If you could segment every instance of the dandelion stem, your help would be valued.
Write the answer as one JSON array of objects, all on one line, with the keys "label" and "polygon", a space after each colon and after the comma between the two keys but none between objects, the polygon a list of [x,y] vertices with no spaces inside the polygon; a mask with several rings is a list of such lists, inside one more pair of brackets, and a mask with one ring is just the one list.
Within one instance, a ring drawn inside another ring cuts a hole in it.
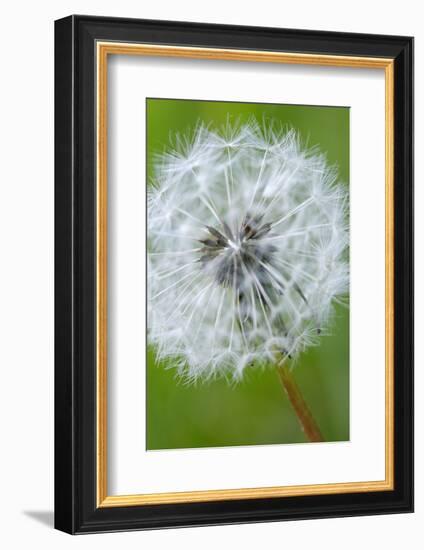
[{"label": "dandelion stem", "polygon": [[311,442],[320,442],[324,441],[323,437],[318,426],[309,409],[305,400],[302,395],[299,388],[287,363],[283,361],[277,365],[277,371],[283,387],[296,414],[307,439]]}]

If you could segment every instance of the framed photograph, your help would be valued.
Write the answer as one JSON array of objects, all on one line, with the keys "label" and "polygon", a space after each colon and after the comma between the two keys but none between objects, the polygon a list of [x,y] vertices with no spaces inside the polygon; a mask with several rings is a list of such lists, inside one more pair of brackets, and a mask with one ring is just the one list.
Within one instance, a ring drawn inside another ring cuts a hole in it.
[{"label": "framed photograph", "polygon": [[413,38],[404,37],[77,16],[70,16],[55,23],[55,527],[72,534],[124,530],[406,512],[413,510],[413,128]]}]

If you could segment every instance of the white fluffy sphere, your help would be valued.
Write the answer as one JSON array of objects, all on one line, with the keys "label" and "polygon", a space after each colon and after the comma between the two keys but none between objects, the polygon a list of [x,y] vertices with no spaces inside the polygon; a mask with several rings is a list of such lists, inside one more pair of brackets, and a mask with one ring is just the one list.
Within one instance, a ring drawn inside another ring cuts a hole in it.
[{"label": "white fluffy sphere", "polygon": [[307,346],[318,344],[320,334],[327,329],[334,303],[347,293],[349,276],[346,250],[348,243],[347,215],[348,201],[346,190],[337,180],[337,173],[317,150],[304,148],[296,132],[251,120],[248,124],[228,124],[218,131],[199,124],[190,135],[177,136],[173,149],[157,157],[155,164],[155,177],[148,196],[148,316],[149,342],[155,346],[160,359],[172,358],[172,363],[188,381],[222,374],[238,379],[248,366],[274,364],[277,356],[295,359]]}]

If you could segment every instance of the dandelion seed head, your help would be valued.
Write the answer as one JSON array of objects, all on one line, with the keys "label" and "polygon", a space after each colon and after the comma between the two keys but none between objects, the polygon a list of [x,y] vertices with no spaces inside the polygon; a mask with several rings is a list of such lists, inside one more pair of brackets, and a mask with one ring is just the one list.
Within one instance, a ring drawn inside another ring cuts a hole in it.
[{"label": "dandelion seed head", "polygon": [[176,137],[170,149],[155,158],[154,177],[148,196],[148,307],[149,340],[156,348],[160,360],[172,359],[172,363],[187,381],[222,376],[240,379],[247,368],[273,363],[277,354],[296,359],[306,348],[318,344],[323,333],[328,331],[335,302],[342,302],[347,293],[349,276],[346,250],[348,245],[348,197],[344,186],[339,183],[337,172],[316,148],[305,148],[295,130],[279,127],[271,122],[260,125],[253,119],[245,124],[229,122],[218,130],[199,124],[189,135]]}]

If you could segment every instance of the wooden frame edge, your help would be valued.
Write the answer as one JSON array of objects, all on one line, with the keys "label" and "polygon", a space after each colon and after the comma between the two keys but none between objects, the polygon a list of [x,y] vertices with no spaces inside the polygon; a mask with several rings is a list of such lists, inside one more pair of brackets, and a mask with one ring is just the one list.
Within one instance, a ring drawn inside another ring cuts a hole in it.
[{"label": "wooden frame edge", "polygon": [[[97,306],[96,310],[97,326],[96,355],[97,362],[96,373],[97,378],[96,393],[97,404],[96,441],[96,503],[98,508],[216,501],[352,493],[394,490],[394,60],[390,58],[380,58],[279,52],[178,46],[170,46],[134,43],[96,41],[97,76],[96,106],[97,118],[97,174],[96,178],[97,196],[96,210],[97,216],[97,254],[96,261],[97,283]],[[385,422],[385,480],[376,481],[220,490],[216,490],[108,496],[107,491],[107,267],[107,59],[109,54],[122,55],[142,55],[204,59],[218,59],[326,66],[385,69],[385,112],[386,138],[385,149],[386,219],[385,240],[386,304],[385,321],[386,325]]]}]

